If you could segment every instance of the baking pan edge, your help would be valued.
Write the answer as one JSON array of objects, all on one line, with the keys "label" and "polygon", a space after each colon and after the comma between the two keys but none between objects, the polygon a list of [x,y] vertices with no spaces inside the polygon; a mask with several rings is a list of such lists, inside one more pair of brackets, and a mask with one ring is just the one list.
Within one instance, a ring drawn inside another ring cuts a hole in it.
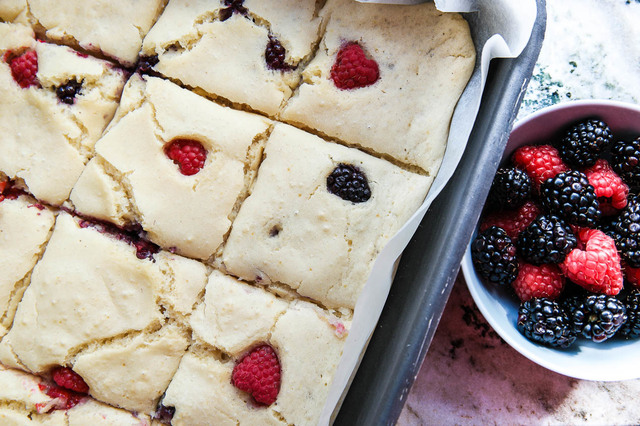
[{"label": "baking pan edge", "polygon": [[478,115],[465,152],[455,173],[448,184],[429,209],[402,257],[386,304],[359,368],[335,421],[334,425],[395,425],[426,354],[453,286],[465,248],[476,224],[506,143],[542,45],[546,26],[546,0],[537,0],[537,19],[528,45],[518,58],[493,60]]}]

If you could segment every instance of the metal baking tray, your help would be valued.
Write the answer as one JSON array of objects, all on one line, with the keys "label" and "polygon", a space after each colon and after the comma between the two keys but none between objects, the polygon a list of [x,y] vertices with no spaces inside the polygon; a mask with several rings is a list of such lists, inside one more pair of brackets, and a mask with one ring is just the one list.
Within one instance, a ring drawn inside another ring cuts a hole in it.
[{"label": "metal baking tray", "polygon": [[538,12],[532,35],[527,46],[517,59],[493,59],[479,112],[465,152],[455,173],[440,195],[435,199],[401,258],[391,290],[383,311],[358,370],[333,425],[390,425],[396,423],[434,334],[451,291],[466,247],[478,220],[492,180],[498,165],[541,48],[546,26],[546,0],[536,0]]}]

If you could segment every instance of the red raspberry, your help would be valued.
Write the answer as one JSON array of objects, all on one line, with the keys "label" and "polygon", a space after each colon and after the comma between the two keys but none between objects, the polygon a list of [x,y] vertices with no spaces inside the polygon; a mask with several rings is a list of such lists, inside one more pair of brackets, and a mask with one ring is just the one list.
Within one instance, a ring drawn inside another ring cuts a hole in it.
[{"label": "red raspberry", "polygon": [[484,231],[492,226],[497,226],[505,230],[509,237],[514,241],[516,241],[519,235],[525,228],[529,226],[534,219],[541,213],[540,209],[533,201],[529,201],[516,210],[509,210],[491,213],[483,221],[480,226],[480,231]]},{"label": "red raspberry", "polygon": [[0,181],[0,202],[4,200],[5,198],[4,192],[7,187],[8,183],[9,182],[4,181]]},{"label": "red raspberry", "polygon": [[560,266],[566,277],[577,284],[594,293],[601,293],[611,296],[617,295],[623,287],[623,279],[620,258],[613,239],[599,230],[583,228],[577,234],[579,247],[571,251]]},{"label": "red raspberry", "polygon": [[536,192],[539,188],[540,184],[549,178],[553,177],[559,173],[571,170],[568,166],[563,163],[556,148],[549,145],[526,145],[516,150],[512,157],[512,161],[515,166],[527,172],[532,181]]},{"label": "red raspberry", "polygon": [[15,187],[11,181],[0,181],[0,202],[6,199],[13,200],[17,199],[21,195],[25,194],[25,192]]},{"label": "red raspberry", "polygon": [[584,171],[588,179],[590,184],[594,187],[595,193],[598,198],[601,212],[605,215],[615,215],[627,205],[627,197],[629,192],[629,188],[613,170],[607,161],[603,159],[599,159],[594,165]]},{"label": "red raspberry", "polygon": [[179,165],[180,170],[183,175],[191,176],[199,172],[204,165],[207,156],[207,152],[200,142],[189,139],[174,139],[169,145],[165,147],[165,153],[175,164]]},{"label": "red raspberry", "polygon": [[631,283],[635,288],[640,288],[640,268],[633,268],[624,262],[622,262],[624,275],[626,277],[627,281]]},{"label": "red raspberry", "polygon": [[55,400],[55,404],[51,405],[47,404],[41,404],[38,408],[39,412],[41,410],[47,411],[51,409],[58,410],[66,410],[72,408],[82,401],[86,396],[85,394],[81,394],[70,390],[65,389],[59,386],[55,385],[48,386],[43,384],[39,384],[39,389],[45,393],[46,395]]},{"label": "red raspberry", "polygon": [[331,69],[331,78],[337,88],[344,90],[365,87],[373,84],[379,79],[379,70],[377,62],[375,60],[367,58],[361,46],[353,41],[342,46],[337,55],[336,60]]},{"label": "red raspberry", "polygon": [[533,298],[545,298],[554,299],[558,297],[562,291],[566,281],[559,267],[554,264],[543,264],[539,266],[526,263],[521,261],[519,267],[519,272],[517,278],[512,282],[512,286],[521,301],[525,302]]},{"label": "red raspberry", "polygon": [[270,405],[274,403],[278,395],[280,387],[281,369],[279,361],[275,352],[271,346],[264,344],[253,349],[240,360],[233,370],[232,375],[232,384],[239,389],[252,395],[256,402],[266,405]]},{"label": "red raspberry", "polygon": [[57,385],[69,390],[71,390],[80,393],[88,393],[89,387],[86,383],[81,376],[74,372],[71,368],[65,367],[56,367],[52,372],[52,377],[54,381]]},{"label": "red raspberry", "polygon": [[33,50],[29,50],[21,55],[13,58],[9,62],[13,79],[23,88],[27,88],[31,86],[38,86],[39,84],[37,80],[36,74],[38,70],[38,60],[36,51]]}]

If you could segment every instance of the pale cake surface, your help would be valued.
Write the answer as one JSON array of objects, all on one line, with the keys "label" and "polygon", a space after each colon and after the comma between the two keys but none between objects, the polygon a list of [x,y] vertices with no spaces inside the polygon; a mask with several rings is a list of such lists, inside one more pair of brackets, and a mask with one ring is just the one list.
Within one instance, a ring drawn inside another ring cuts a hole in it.
[{"label": "pale cake surface", "polygon": [[14,200],[6,199],[0,202],[0,256],[3,260],[0,264],[0,338],[4,335],[11,326],[16,307],[30,281],[30,273],[41,255],[48,240],[55,221],[55,216],[52,210],[36,204],[36,200],[23,196]]},{"label": "pale cake surface", "polygon": [[[237,200],[245,189],[245,180],[252,169],[252,146],[258,143],[272,123],[263,117],[219,106],[168,81],[152,77],[144,79],[135,76],[128,82],[116,119],[96,145],[97,157],[92,160],[74,188],[70,198],[78,212],[120,224],[133,222],[141,224],[151,240],[163,247],[174,248],[178,253],[198,259],[207,259],[215,253],[231,223],[230,217]],[[203,168],[194,176],[185,176],[165,153],[165,147],[175,139],[192,139],[202,144],[207,152],[207,159]]]},{"label": "pale cake surface", "polygon": [[[0,60],[0,131],[3,135],[1,146],[4,154],[0,158],[0,170],[11,178],[23,180],[30,193],[40,200],[56,205],[62,204],[66,199],[88,160],[93,154],[93,147],[115,112],[125,79],[124,72],[99,59],[81,56],[66,47],[36,42],[32,31],[27,27],[15,24],[0,23],[0,56],[12,51],[17,54],[27,50],[35,50],[38,58],[37,86],[22,88],[13,80],[8,63]],[[55,93],[56,88],[71,80],[82,81],[82,88],[71,105],[60,102]]]},{"label": "pale cake surface", "polygon": [[175,372],[179,362],[190,342],[185,326],[167,319],[163,314],[165,300],[173,302],[167,307],[193,306],[205,285],[206,269],[201,263],[172,254],[156,254],[157,260],[138,259],[134,247],[91,226],[86,227],[65,212],[58,216],[51,239],[41,260],[33,271],[31,282],[19,306],[11,330],[0,342],[0,359],[2,363],[42,374],[59,365],[72,365],[90,386],[90,395],[101,401],[133,411],[148,413],[153,411]]},{"label": "pale cake surface", "polygon": [[[208,424],[202,419],[212,419],[217,424],[316,424],[343,349],[349,324],[310,303],[280,299],[262,289],[251,286],[215,271],[209,278],[204,301],[194,312],[191,322],[196,341],[205,343],[221,350],[225,356],[214,356],[201,349],[195,348],[182,358],[180,366],[163,399],[163,404],[176,407],[173,425]],[[276,402],[268,407],[249,402],[243,393],[231,385],[231,377],[235,362],[252,349],[263,344],[270,344],[276,352],[282,369],[281,387]],[[212,400],[209,392],[216,393],[218,397]]]},{"label": "pale cake surface", "polygon": [[135,64],[144,36],[159,16],[167,0],[137,0],[133,2],[125,0],[93,0],[90,5],[83,1],[73,0],[62,0],[53,2],[45,0],[4,0],[0,6],[0,19],[10,22],[28,23],[43,31],[46,38],[60,43],[79,47],[88,51],[115,59],[122,64],[129,67]]},{"label": "pale cake surface", "polygon": [[[321,21],[316,12],[316,0],[256,0],[243,2],[248,14],[234,13],[224,21],[220,15],[225,8],[221,3],[201,1],[172,1],[145,39],[142,51],[145,56],[158,55],[159,63],[153,68],[167,77],[178,80],[183,84],[203,90],[208,93],[251,108],[273,116],[290,96],[298,83],[303,62],[310,56],[319,38]],[[294,68],[286,71],[270,69],[265,58],[265,52],[271,37],[275,37],[286,50],[285,62]]]},{"label": "pale cake surface", "polygon": [[[431,176],[436,174],[445,150],[453,110],[474,69],[475,51],[467,23],[460,15],[439,12],[431,2],[410,6],[364,4],[349,0],[329,0],[323,11],[328,23],[317,53],[303,73],[303,81],[296,94],[290,99],[281,115],[283,119],[378,154],[388,156],[401,163],[418,167]],[[348,42],[358,43],[369,57],[375,60],[379,67],[379,78],[373,85],[347,90],[338,89],[331,79],[331,70],[339,50]]]},{"label": "pale cake surface", "polygon": [[[413,7],[366,5],[349,0],[258,0],[230,1],[186,0],[94,1],[90,8],[82,1],[0,0],[0,149],[0,250],[6,261],[0,283],[0,423],[10,425],[161,425],[170,418],[173,425],[312,425],[318,422],[349,332],[354,307],[379,252],[423,202],[444,155],[452,113],[475,65],[475,51],[467,23],[460,15],[437,12],[431,2]],[[234,386],[234,368],[254,349],[269,344],[280,366],[280,387],[274,402],[267,407]],[[340,91],[330,76],[339,49],[355,42],[379,65],[380,77],[372,86]],[[370,186],[370,198],[354,201],[338,196],[327,181],[334,170],[352,166]],[[55,396],[54,370],[66,366],[86,382],[89,390],[72,409]],[[201,145],[208,157],[194,175],[186,175],[168,153],[171,143],[185,139]],[[31,49],[38,55],[37,85],[23,89],[15,82],[10,60]],[[70,105],[60,101],[55,91],[73,80],[82,85]],[[284,68],[273,69],[266,56],[276,43],[282,47]]]},{"label": "pale cake surface", "polygon": [[[250,195],[241,207],[223,251],[222,260],[225,267],[230,273],[246,280],[262,283],[282,283],[296,290],[300,295],[312,298],[327,306],[353,308],[358,295],[368,276],[374,260],[386,242],[392,237],[424,199],[432,179],[405,171],[387,162],[370,156],[358,150],[326,142],[317,137],[285,124],[277,124],[266,143],[265,158],[258,171],[258,177]],[[371,199],[361,203],[354,203],[329,192],[326,181],[336,166],[343,163],[355,165],[366,175],[371,189]]]}]

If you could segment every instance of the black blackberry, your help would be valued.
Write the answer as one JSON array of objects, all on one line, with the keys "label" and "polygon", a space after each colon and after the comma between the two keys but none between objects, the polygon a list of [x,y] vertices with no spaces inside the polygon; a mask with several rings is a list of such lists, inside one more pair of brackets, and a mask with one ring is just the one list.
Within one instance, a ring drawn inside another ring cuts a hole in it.
[{"label": "black blackberry", "polygon": [[627,316],[627,320],[618,331],[618,334],[628,339],[634,339],[640,337],[640,289],[633,289],[626,294],[622,299],[626,309]]},{"label": "black blackberry", "polygon": [[285,62],[286,51],[278,39],[271,35],[269,35],[269,41],[267,44],[265,51],[265,59],[268,68],[274,70],[287,71],[295,68]]},{"label": "black blackberry", "polygon": [[640,137],[632,141],[619,141],[613,144],[611,151],[612,156],[611,163],[613,169],[622,179],[627,184],[633,188],[640,188]]},{"label": "black blackberry", "polygon": [[[562,294],[560,302],[561,305],[569,317],[571,320],[574,313],[578,308],[579,309],[585,299],[592,294],[585,291],[575,290],[570,294]],[[567,283],[566,287],[571,286]],[[578,287],[575,284],[574,287]]]},{"label": "black blackberry", "polygon": [[617,219],[617,216],[603,216],[598,222],[596,228],[600,230],[613,238],[612,233],[614,231],[615,223]]},{"label": "black blackberry", "polygon": [[568,164],[575,167],[587,167],[593,165],[600,156],[612,142],[612,133],[607,124],[600,120],[596,119],[590,119],[573,125],[565,134],[558,145],[558,150],[561,158]]},{"label": "black blackberry", "polygon": [[56,88],[56,95],[61,102],[71,105],[74,103],[76,95],[79,93],[82,87],[82,81],[78,82],[75,78],[74,80],[70,80]]},{"label": "black blackberry", "polygon": [[248,9],[243,6],[244,0],[224,0],[224,5],[229,7],[221,9],[219,13],[219,17],[220,21],[225,21],[231,17],[234,13],[238,13],[243,15],[247,15]]},{"label": "black blackberry", "polygon": [[614,239],[616,246],[622,257],[631,268],[640,268],[640,197],[633,195],[628,197],[628,203],[618,216],[608,234]]},{"label": "black blackberry", "polygon": [[573,330],[568,316],[562,307],[558,302],[544,298],[534,298],[521,304],[518,312],[517,327],[520,332],[528,339],[549,346],[563,348],[568,348],[576,341],[576,334]]},{"label": "black blackberry", "polygon": [[530,197],[532,187],[531,180],[526,172],[516,168],[509,168],[505,167],[498,170],[495,176],[489,193],[488,200],[488,205],[498,206],[508,208],[516,208],[524,204]]},{"label": "black blackberry", "polygon": [[331,193],[338,196],[343,199],[355,203],[367,202],[371,198],[371,193],[366,175],[354,165],[340,163],[342,164],[337,165],[326,180],[327,189]]},{"label": "black blackberry", "polygon": [[166,406],[162,404],[159,404],[155,413],[153,419],[158,421],[164,424],[170,424],[175,414],[175,408],[171,406]]},{"label": "black blackberry", "polygon": [[139,58],[137,69],[140,74],[149,74],[153,73],[153,67],[158,64],[159,60],[158,55],[153,55],[147,56],[142,54]]},{"label": "black blackberry", "polygon": [[582,299],[582,301],[576,300],[572,301],[574,306],[569,308],[571,321],[573,325],[573,329],[575,333],[593,341],[598,343],[606,340],[613,336],[627,320],[626,308],[622,302],[615,297],[602,294],[594,294]]},{"label": "black blackberry", "polygon": [[508,285],[515,280],[518,274],[518,263],[516,259],[516,248],[503,228],[493,226],[478,234],[471,246],[472,259],[476,270],[481,277],[489,282],[501,285]]},{"label": "black blackberry", "polygon": [[521,233],[518,238],[517,243],[518,250],[520,254],[526,261],[535,265],[539,265],[545,263],[561,263],[565,258],[567,254],[577,246],[577,239],[568,225],[560,218],[554,215],[540,215],[526,228]]},{"label": "black blackberry", "polygon": [[550,212],[559,216],[564,219],[567,223],[580,226],[595,227],[596,223],[601,215],[597,198],[593,186],[589,184],[587,177],[582,173],[576,170],[572,170],[567,172],[557,174],[555,177],[545,180],[540,187],[540,193],[543,206]]}]

